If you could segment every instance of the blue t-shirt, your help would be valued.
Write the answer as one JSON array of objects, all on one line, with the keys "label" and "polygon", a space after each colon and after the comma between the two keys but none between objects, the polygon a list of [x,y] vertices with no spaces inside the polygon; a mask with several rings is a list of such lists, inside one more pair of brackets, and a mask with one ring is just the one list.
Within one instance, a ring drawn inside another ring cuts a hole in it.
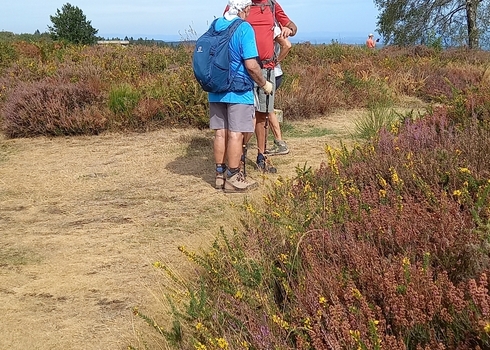
[{"label": "blue t-shirt", "polygon": [[[230,69],[240,75],[252,80],[244,65],[244,60],[252,58],[258,57],[258,52],[255,39],[255,35],[252,27],[249,23],[244,21],[243,23],[238,26],[231,38],[229,46],[230,50]],[[254,96],[252,90],[248,91],[215,93],[209,93],[208,98],[209,102],[217,102],[232,103],[247,104],[254,105]],[[235,18],[230,21],[223,17],[222,17],[217,20],[215,29],[219,31],[228,27]]]}]

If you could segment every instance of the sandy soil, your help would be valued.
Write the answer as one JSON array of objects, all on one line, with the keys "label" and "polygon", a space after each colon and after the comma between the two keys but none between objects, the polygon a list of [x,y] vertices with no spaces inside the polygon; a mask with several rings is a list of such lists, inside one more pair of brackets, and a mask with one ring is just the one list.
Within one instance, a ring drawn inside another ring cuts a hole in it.
[{"label": "sandy soil", "polygon": [[[0,139],[0,282],[0,349],[21,350],[29,349],[50,350],[73,349],[126,349],[137,337],[139,329],[146,326],[132,315],[132,308],[137,306],[153,315],[161,310],[157,271],[151,264],[157,260],[167,262],[173,270],[183,274],[192,267],[176,248],[182,244],[192,250],[206,249],[221,225],[237,225],[238,206],[232,204],[242,203],[245,195],[227,195],[213,188],[214,170],[212,155],[212,133],[208,130],[164,130],[143,134],[111,134],[89,137],[18,139],[12,140]],[[270,157],[281,176],[293,176],[295,167],[306,163],[316,168],[324,158],[325,143],[337,146],[339,138],[347,138],[354,118],[360,113],[356,111],[311,121],[293,124],[298,131],[324,127],[332,131],[329,135],[318,137],[286,137],[292,152],[286,156]],[[263,183],[272,180],[273,176],[263,177],[249,165],[247,174]],[[265,185],[248,195],[258,200]],[[252,145],[248,155],[254,159],[257,150]]]}]

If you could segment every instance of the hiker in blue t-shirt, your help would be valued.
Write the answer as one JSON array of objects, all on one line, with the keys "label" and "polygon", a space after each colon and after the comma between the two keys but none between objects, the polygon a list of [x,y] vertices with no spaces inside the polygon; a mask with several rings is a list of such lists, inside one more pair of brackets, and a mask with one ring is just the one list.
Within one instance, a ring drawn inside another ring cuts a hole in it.
[{"label": "hiker in blue t-shirt", "polygon": [[[227,192],[243,192],[258,186],[256,182],[245,178],[240,166],[244,133],[253,133],[255,125],[254,116],[254,95],[252,89],[245,91],[231,91],[216,93],[209,92],[208,97],[210,105],[210,128],[215,130],[214,145],[214,155],[216,166],[216,172],[215,185],[218,190],[222,188]],[[263,89],[266,94],[272,93],[273,84],[264,78],[257,60],[258,54],[254,32],[251,25],[245,21],[238,26],[233,34],[229,43],[230,57],[230,69],[237,72],[235,79],[250,79]],[[231,23],[239,18],[244,19],[249,15],[252,0],[228,0],[229,10],[215,22],[215,29],[219,31],[228,27]]]}]

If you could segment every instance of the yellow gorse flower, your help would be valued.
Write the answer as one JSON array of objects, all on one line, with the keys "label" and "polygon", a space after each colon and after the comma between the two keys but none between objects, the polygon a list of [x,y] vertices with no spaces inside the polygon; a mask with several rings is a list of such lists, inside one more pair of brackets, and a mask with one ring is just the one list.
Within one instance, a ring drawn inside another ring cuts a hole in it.
[{"label": "yellow gorse flower", "polygon": [[393,123],[391,125],[391,133],[396,134],[398,133],[399,129],[397,124]]},{"label": "yellow gorse flower", "polygon": [[246,209],[249,212],[253,214],[257,212],[256,211],[251,204],[247,204]]},{"label": "yellow gorse flower", "polygon": [[394,184],[398,184],[400,181],[399,177],[396,171],[393,167],[390,168],[391,174],[391,179],[393,183]]},{"label": "yellow gorse flower", "polygon": [[280,316],[274,315],[272,317],[273,322],[277,324],[282,328],[287,330],[289,327],[289,325],[287,321],[283,320]]},{"label": "yellow gorse flower", "polygon": [[306,193],[312,190],[310,183],[307,182],[304,186],[303,190],[304,192],[305,193]]},{"label": "yellow gorse flower", "polygon": [[236,290],[238,291],[236,292],[234,297],[236,298],[234,299],[241,300],[243,298],[243,294],[240,290]]},{"label": "yellow gorse flower", "polygon": [[360,331],[358,330],[349,330],[350,335],[356,340],[356,341],[360,339]]},{"label": "yellow gorse flower", "polygon": [[309,330],[313,329],[312,328],[311,324],[311,320],[308,316],[306,319],[304,319],[303,323],[305,328]]},{"label": "yellow gorse flower", "polygon": [[227,341],[223,338],[218,338],[216,339],[218,347],[221,349],[228,349],[229,345]]},{"label": "yellow gorse flower", "polygon": [[207,350],[207,347],[203,344],[199,342],[198,343],[194,345],[194,348],[197,350]]},{"label": "yellow gorse flower", "polygon": [[379,179],[379,183],[381,187],[385,188],[387,187],[387,183],[385,179],[384,178],[380,176]]},{"label": "yellow gorse flower", "polygon": [[352,288],[353,296],[358,299],[361,299],[362,297],[362,295],[360,291],[356,288]]}]

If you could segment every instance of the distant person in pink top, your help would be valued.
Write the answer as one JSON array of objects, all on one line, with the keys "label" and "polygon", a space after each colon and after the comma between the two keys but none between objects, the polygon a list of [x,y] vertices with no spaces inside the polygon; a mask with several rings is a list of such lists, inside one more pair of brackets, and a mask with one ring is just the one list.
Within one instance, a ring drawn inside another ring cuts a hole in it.
[{"label": "distant person in pink top", "polygon": [[373,34],[369,34],[368,39],[366,41],[366,46],[369,48],[373,48],[371,49],[375,48],[376,44],[375,39],[374,41],[374,36]]}]

